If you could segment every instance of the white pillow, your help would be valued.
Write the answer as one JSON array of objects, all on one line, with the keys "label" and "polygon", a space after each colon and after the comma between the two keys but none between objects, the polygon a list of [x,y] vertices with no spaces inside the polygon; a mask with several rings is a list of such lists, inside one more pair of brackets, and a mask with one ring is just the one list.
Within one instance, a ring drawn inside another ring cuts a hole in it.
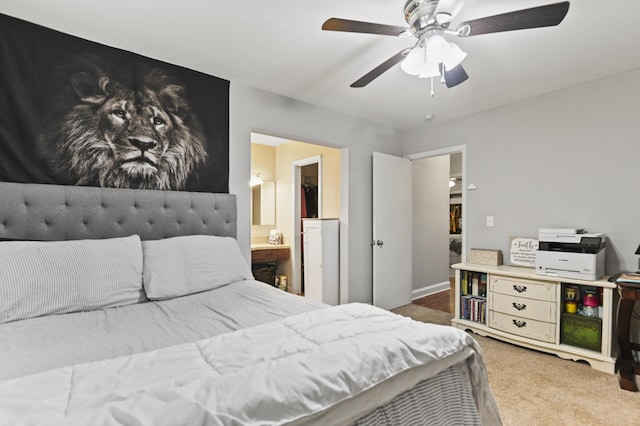
[{"label": "white pillow", "polygon": [[253,278],[250,268],[234,238],[204,235],[193,235],[154,240],[143,241],[143,282],[147,297],[152,300],[161,300],[213,289],[234,282]]},{"label": "white pillow", "polygon": [[6,241],[0,243],[0,323],[46,315],[92,310],[125,305],[136,303],[145,299],[142,284],[142,250],[139,235],[127,237],[97,240],[49,241]]}]

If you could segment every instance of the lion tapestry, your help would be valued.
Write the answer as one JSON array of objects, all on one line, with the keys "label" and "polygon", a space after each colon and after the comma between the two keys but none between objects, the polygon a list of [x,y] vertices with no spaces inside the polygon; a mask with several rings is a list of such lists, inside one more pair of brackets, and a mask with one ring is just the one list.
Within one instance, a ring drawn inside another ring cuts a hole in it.
[{"label": "lion tapestry", "polygon": [[98,186],[120,188],[228,192],[229,112],[229,81],[58,32],[0,14],[0,181]]}]

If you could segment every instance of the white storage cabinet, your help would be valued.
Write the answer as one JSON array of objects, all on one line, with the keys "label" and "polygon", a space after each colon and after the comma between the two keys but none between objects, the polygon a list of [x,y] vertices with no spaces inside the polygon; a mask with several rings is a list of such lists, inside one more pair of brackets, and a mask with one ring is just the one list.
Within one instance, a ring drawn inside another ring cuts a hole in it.
[{"label": "white storage cabinet", "polygon": [[303,223],[304,263],[304,293],[307,298],[331,305],[337,305],[339,301],[339,219],[326,219],[304,218]]}]

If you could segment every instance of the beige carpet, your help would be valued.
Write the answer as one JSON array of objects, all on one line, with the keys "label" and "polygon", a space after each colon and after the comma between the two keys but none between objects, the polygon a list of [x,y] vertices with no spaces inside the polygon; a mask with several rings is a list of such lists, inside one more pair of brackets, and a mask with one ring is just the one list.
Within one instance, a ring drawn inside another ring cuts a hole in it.
[{"label": "beige carpet", "polygon": [[[562,359],[556,356],[522,348],[493,339],[472,334],[482,348],[490,384],[496,399],[504,425],[640,425],[640,392],[635,393],[621,390],[618,385],[617,376],[599,372],[582,363]],[[449,325],[452,315],[413,304],[393,310],[395,312],[421,321]]]}]

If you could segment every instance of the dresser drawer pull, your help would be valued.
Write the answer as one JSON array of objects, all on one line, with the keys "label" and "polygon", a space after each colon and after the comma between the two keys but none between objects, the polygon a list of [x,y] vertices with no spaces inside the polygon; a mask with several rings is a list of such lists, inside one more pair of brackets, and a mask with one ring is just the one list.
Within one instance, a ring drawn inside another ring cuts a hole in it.
[{"label": "dresser drawer pull", "polygon": [[526,292],[527,288],[526,286],[518,285],[513,285],[513,289],[519,293],[521,293]]},{"label": "dresser drawer pull", "polygon": [[522,304],[514,302],[512,304],[514,308],[518,310],[519,311],[525,310],[526,308],[526,304]]},{"label": "dresser drawer pull", "polygon": [[515,320],[516,319],[512,320],[514,325],[515,325],[519,328],[522,328],[526,326],[526,322],[525,321]]}]

